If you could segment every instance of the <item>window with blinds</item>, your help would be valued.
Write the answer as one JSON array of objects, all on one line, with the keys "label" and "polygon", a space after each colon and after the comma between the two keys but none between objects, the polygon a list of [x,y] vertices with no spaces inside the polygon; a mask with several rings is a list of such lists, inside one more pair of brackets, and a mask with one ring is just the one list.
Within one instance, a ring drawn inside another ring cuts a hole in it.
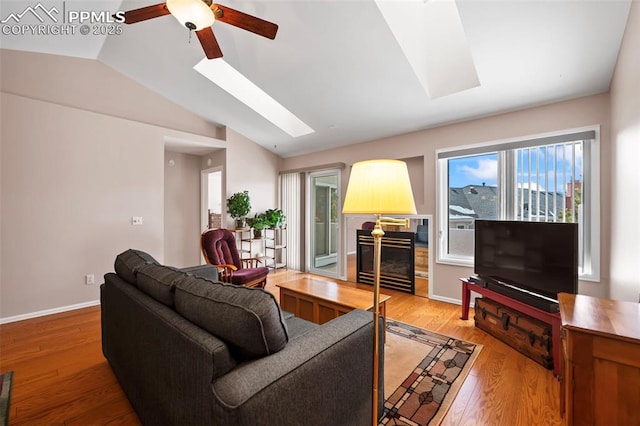
[{"label": "window with blinds", "polygon": [[476,219],[558,222],[575,222],[579,224],[579,239],[580,279],[599,280],[599,170],[598,129],[530,138],[438,152],[438,177],[439,245],[438,262],[473,265],[474,225]]},{"label": "window with blinds", "polygon": [[303,203],[304,199],[302,174],[298,172],[292,172],[279,175],[280,191],[280,204],[287,221],[287,239],[286,243],[287,249],[287,263],[288,267],[296,270],[304,270],[304,262],[302,256],[303,250],[301,243],[303,236],[301,233],[303,228]]}]

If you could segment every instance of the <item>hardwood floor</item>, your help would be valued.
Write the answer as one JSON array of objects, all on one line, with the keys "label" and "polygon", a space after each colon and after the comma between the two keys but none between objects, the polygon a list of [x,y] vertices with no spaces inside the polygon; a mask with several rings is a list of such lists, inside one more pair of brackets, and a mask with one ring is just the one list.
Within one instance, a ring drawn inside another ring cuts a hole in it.
[{"label": "hardwood floor", "polygon": [[[0,371],[15,371],[10,413],[10,425],[102,425],[106,424],[138,425],[138,420],[101,352],[99,306],[8,324],[0,325]],[[472,321],[459,320],[460,310],[459,306],[384,289],[383,293],[393,296],[387,304],[387,313],[390,318],[483,345],[482,351],[442,425],[561,425],[559,413],[559,385],[552,373],[474,326]],[[307,275],[291,270],[269,274],[267,289],[277,295],[275,284]],[[371,287],[350,283],[343,284],[363,288]]]}]

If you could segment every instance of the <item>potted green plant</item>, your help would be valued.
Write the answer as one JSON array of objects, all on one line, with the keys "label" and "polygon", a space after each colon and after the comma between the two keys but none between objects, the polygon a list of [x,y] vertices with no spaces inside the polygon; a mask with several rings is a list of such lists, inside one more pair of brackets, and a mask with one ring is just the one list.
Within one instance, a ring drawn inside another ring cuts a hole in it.
[{"label": "potted green plant", "polygon": [[269,228],[281,228],[285,223],[286,217],[281,209],[270,209],[265,212],[265,215],[269,223]]},{"label": "potted green plant", "polygon": [[236,229],[245,228],[245,219],[251,208],[249,193],[245,190],[246,191],[234,193],[231,197],[227,199],[227,210],[230,215],[235,221],[235,225]]},{"label": "potted green plant", "polygon": [[269,223],[265,213],[256,213],[253,218],[247,218],[247,222],[249,226],[253,229],[254,234],[254,238],[262,238],[262,232],[265,228],[269,226]]}]

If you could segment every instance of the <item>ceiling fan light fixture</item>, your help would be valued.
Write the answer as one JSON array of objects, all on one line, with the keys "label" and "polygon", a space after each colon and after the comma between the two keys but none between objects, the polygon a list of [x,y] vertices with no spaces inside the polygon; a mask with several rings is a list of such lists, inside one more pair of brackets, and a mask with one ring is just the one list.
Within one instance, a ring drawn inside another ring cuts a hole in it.
[{"label": "ceiling fan light fixture", "polygon": [[197,31],[210,26],[214,23],[215,19],[214,13],[208,5],[201,0],[167,0],[166,3],[167,8],[176,19],[183,25],[189,29]]}]

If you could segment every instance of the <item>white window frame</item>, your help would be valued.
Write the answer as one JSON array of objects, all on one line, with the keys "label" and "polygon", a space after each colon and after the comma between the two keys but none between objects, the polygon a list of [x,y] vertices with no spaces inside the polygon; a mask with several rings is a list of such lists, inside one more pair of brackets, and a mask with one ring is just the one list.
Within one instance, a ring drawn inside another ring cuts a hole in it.
[{"label": "white window frame", "polygon": [[[584,204],[583,209],[588,210],[590,226],[582,230],[580,238],[581,245],[580,250],[586,250],[583,254],[583,264],[579,272],[579,280],[600,282],[600,129],[598,125],[553,132],[507,139],[437,150],[435,155],[436,167],[436,203],[438,235],[436,263],[473,267],[474,263],[473,256],[463,256],[448,253],[448,218],[449,212],[448,197],[449,193],[448,174],[448,160],[451,158],[498,151],[500,156],[504,155],[504,145],[540,139],[559,137],[565,135],[590,131],[595,133],[595,138],[584,143],[583,184],[589,194],[583,196]],[[498,178],[501,191],[505,190],[504,182],[508,177],[504,167],[499,167]],[[500,196],[500,211],[504,218],[506,208],[504,198]]]}]

